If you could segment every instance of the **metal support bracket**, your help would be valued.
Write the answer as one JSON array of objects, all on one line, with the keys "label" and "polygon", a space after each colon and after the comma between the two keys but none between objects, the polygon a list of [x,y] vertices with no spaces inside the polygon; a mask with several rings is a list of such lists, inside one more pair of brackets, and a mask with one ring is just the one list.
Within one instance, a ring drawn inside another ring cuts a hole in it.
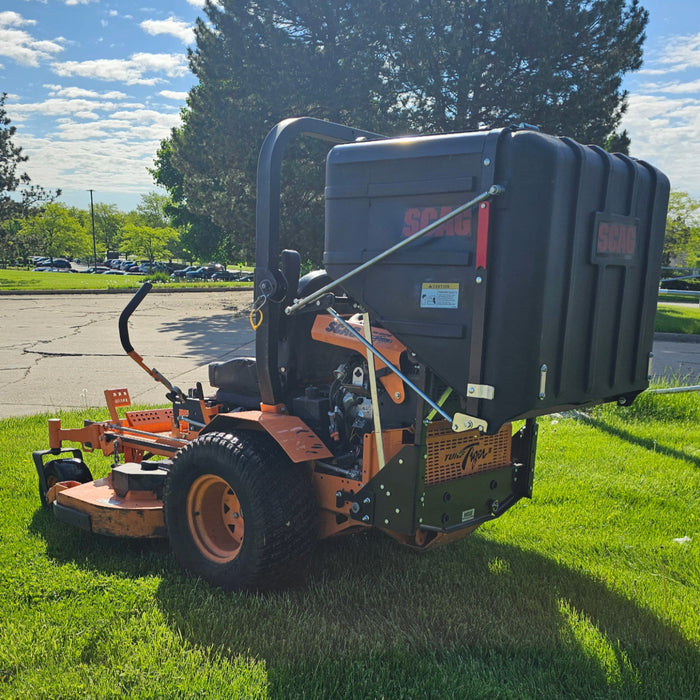
[{"label": "metal support bracket", "polygon": [[495,387],[490,385],[468,383],[467,388],[467,394],[469,398],[473,398],[489,400],[493,400],[495,395]]},{"label": "metal support bracket", "polygon": [[452,428],[453,432],[462,432],[475,429],[484,432],[488,429],[488,422],[482,419],[462,413],[455,413],[455,414],[452,420]]},{"label": "metal support bracket", "polygon": [[546,397],[546,388],[547,376],[548,368],[546,364],[542,364],[540,368],[540,376],[539,399],[543,401]]}]

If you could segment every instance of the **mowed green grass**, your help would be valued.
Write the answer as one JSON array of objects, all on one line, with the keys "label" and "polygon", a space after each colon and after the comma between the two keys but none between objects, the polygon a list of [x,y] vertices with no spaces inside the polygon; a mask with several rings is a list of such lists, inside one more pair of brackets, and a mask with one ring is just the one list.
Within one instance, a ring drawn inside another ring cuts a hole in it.
[{"label": "mowed green grass", "polygon": [[664,332],[688,334],[700,334],[700,307],[697,303],[680,305],[669,305],[660,303],[657,308],[656,323],[656,330],[660,332]]},{"label": "mowed green grass", "polygon": [[[696,394],[643,396],[629,409],[606,407],[541,420],[534,496],[464,540],[423,555],[407,550],[378,532],[321,542],[303,587],[272,595],[230,595],[180,573],[164,544],[134,543],[93,536],[60,523],[40,508],[31,451],[46,447],[46,416],[0,421],[0,696],[6,698],[193,698],[697,698],[700,686],[700,397]],[[95,411],[63,414],[64,426],[80,426],[84,418],[107,418]],[[107,470],[102,460],[90,454],[92,473]]]},{"label": "mowed green grass", "polygon": [[[47,272],[34,272],[12,269],[10,270],[0,270],[0,291],[44,291],[103,290],[138,289],[149,276],[133,275],[100,275],[73,273]],[[169,281],[165,283],[156,283],[169,289],[188,288],[195,286],[202,286],[216,288],[217,286],[250,288],[252,283],[224,282],[214,282],[210,280],[197,280],[197,282],[182,282]]]}]

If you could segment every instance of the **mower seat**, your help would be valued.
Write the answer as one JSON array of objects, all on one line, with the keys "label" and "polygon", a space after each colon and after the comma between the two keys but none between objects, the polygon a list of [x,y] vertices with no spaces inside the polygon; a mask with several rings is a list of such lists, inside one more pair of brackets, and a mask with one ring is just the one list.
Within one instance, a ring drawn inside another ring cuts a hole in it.
[{"label": "mower seat", "polygon": [[251,409],[259,408],[261,400],[255,358],[247,357],[241,357],[222,362],[217,362],[209,364],[209,382],[211,386],[217,388],[216,399],[231,406],[239,406]]}]

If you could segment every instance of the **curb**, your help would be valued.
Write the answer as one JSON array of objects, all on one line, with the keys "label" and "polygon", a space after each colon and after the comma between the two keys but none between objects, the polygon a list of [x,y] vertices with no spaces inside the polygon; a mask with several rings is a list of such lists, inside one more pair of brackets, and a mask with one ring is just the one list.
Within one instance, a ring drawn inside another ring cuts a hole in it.
[{"label": "curb", "polygon": [[658,341],[690,343],[700,343],[700,336],[696,335],[676,333],[666,333],[658,332],[654,334],[654,339]]}]

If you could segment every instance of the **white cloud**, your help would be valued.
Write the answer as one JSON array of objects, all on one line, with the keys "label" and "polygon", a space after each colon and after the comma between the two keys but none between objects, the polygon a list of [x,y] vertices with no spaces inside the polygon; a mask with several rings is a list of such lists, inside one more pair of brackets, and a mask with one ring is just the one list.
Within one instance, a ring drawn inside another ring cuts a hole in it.
[{"label": "white cloud", "polygon": [[188,95],[188,92],[182,92],[167,90],[159,91],[159,95],[167,99],[170,99],[178,101],[185,101]]},{"label": "white cloud", "polygon": [[693,196],[700,196],[700,160],[697,148],[697,135],[700,131],[700,98],[670,97],[658,95],[631,95],[629,99],[629,109],[623,120],[622,127],[628,130],[632,140],[632,154],[651,163],[665,173],[670,179],[672,188],[688,192]]},{"label": "white cloud", "polygon": [[187,0],[188,4],[198,8],[203,8],[205,4],[205,0]]},{"label": "white cloud", "polygon": [[82,113],[90,113],[129,109],[139,110],[143,108],[143,104],[137,103],[129,104],[106,101],[90,100],[78,98],[65,98],[53,97],[37,103],[12,104],[12,113],[20,118],[30,115],[38,115],[43,117],[52,116],[57,116],[69,118]]},{"label": "white cloud", "polygon": [[653,80],[632,82],[627,111],[620,126],[630,134],[632,154],[651,163],[669,176],[673,189],[689,192],[691,196],[700,197],[700,143],[697,138],[700,128],[700,33],[692,35],[678,35],[665,37],[662,44],[652,47],[648,54],[644,68],[638,75],[653,76]]},{"label": "white cloud", "polygon": [[153,124],[172,125],[173,116],[177,120],[179,117],[177,113],[163,113],[155,110],[143,109],[115,112],[110,116],[114,119],[124,119],[140,125],[147,124]]},{"label": "white cloud", "polygon": [[15,11],[0,12],[0,55],[6,56],[23,65],[38,66],[40,61],[49,60],[64,49],[61,43],[66,40],[61,37],[51,40],[37,40],[27,32],[16,27],[36,25],[36,21],[26,19]]},{"label": "white cloud", "polygon": [[162,34],[171,35],[177,38],[185,44],[190,44],[194,42],[194,30],[192,26],[183,21],[171,16],[165,20],[148,20],[141,22],[140,27],[145,31],[152,36]]},{"label": "white cloud", "polygon": [[35,25],[37,21],[23,18],[20,14],[12,11],[4,11],[0,13],[0,25],[7,26]]},{"label": "white cloud", "polygon": [[122,99],[127,97],[126,93],[118,91],[111,91],[103,93],[99,93],[95,91],[76,87],[63,87],[59,85],[47,84],[42,87],[47,88],[52,96],[57,96],[69,98],[90,98],[114,100]]},{"label": "white cloud", "polygon": [[668,75],[670,71],[668,68],[662,69],[658,69],[644,68],[638,71],[638,75],[646,75],[653,76],[664,75]]},{"label": "white cloud", "polygon": [[[146,169],[153,166],[153,155],[158,145],[158,141],[144,142],[139,148],[132,143],[106,133],[90,140],[62,141],[38,139],[24,143],[24,151],[29,157],[28,169],[34,182],[52,183],[52,187],[59,187],[63,189],[90,189],[129,192],[152,189],[152,178]],[[41,155],[41,162],[32,156],[34,152]]]},{"label": "white cloud", "polygon": [[[56,130],[42,138],[37,138],[25,133],[22,146],[29,160],[27,169],[33,181],[65,189],[93,189],[114,192],[131,192],[146,191],[153,188],[153,181],[146,168],[153,167],[153,159],[161,140],[169,135],[171,129],[179,123],[179,113],[161,113],[147,109],[140,105],[120,105],[118,110],[109,109],[107,104],[101,104],[91,111],[89,102],[79,101],[65,102],[62,106],[55,101],[50,100],[34,107],[37,111],[43,108],[61,115],[56,121]],[[98,110],[104,110],[102,115],[94,116]]]},{"label": "white cloud", "polygon": [[60,63],[53,63],[52,68],[57,75],[69,77],[76,76],[92,78],[102,80],[123,82],[129,85],[153,85],[164,80],[156,76],[150,77],[144,76],[154,73],[161,73],[170,78],[183,76],[187,73],[186,59],[184,55],[174,54],[161,54],[137,53],[126,59],[99,59],[83,61],[68,61]]},{"label": "white cloud", "polygon": [[693,35],[672,37],[665,46],[659,58],[659,62],[670,67],[671,70],[680,71],[690,68],[696,68],[700,67],[700,33]]},{"label": "white cloud", "polygon": [[99,2],[99,0],[65,0],[65,4],[68,6],[85,5],[89,4],[92,2]]},{"label": "white cloud", "polygon": [[700,79],[699,79],[688,82],[656,83],[651,83],[640,86],[643,90],[651,92],[657,92],[675,94],[697,94],[700,90]]}]

